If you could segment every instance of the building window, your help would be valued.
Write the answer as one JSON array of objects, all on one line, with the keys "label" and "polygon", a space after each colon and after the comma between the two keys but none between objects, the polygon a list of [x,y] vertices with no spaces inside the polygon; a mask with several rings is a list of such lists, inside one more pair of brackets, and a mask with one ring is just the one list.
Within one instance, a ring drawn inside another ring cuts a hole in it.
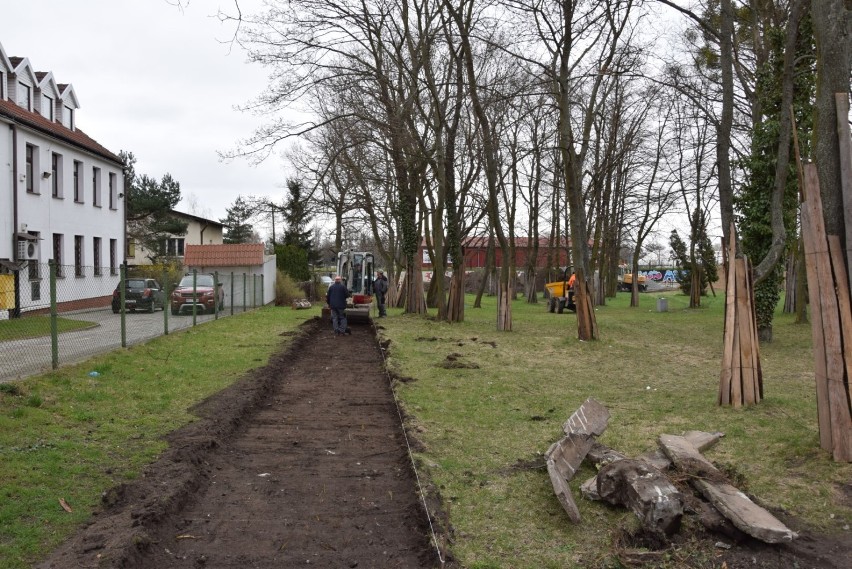
[{"label": "building window", "polygon": [[43,95],[42,100],[42,115],[51,121],[55,120],[54,119],[54,100],[46,95]]},{"label": "building window", "polygon": [[83,236],[75,235],[74,240],[75,273],[76,277],[84,277],[84,266],[83,268],[84,256],[83,243],[84,239]]},{"label": "building window", "polygon": [[19,82],[17,92],[17,104],[22,107],[28,110],[31,110],[31,87]]},{"label": "building window", "polygon": [[178,256],[180,257],[184,256],[184,238],[170,238],[165,240],[164,246],[162,252],[164,255],[172,257]]},{"label": "building window", "polygon": [[93,197],[92,202],[95,207],[101,207],[101,169],[93,166],[93,178]]},{"label": "building window", "polygon": [[31,289],[31,301],[37,301],[41,299],[41,280],[30,281]]},{"label": "building window", "polygon": [[4,100],[6,99],[5,86],[6,79],[5,78],[5,74],[0,69],[0,99]]},{"label": "building window", "polygon": [[56,266],[56,271],[57,277],[64,277],[63,252],[63,235],[54,233],[53,236],[53,259]]},{"label": "building window", "polygon": [[29,193],[36,193],[36,186],[34,180],[35,161],[36,155],[36,149],[33,145],[27,144],[26,147],[26,169],[25,173],[26,179],[26,191]]},{"label": "building window", "polygon": [[67,128],[74,130],[74,115],[73,117],[74,112],[72,108],[68,106],[64,106],[62,124]]},{"label": "building window", "polygon": [[62,156],[56,153],[52,153],[51,172],[52,195],[56,198],[63,198],[62,177]]},{"label": "building window", "polygon": [[126,245],[127,246],[126,257],[131,258],[135,258],[135,254],[136,242],[135,238],[128,238]]},{"label": "building window", "polygon": [[110,275],[117,275],[117,239],[110,239],[110,252],[109,250],[110,258]]},{"label": "building window", "polygon": [[117,209],[117,179],[115,173],[109,173],[109,208],[113,210]]},{"label": "building window", "polygon": [[84,199],[83,184],[83,162],[74,160],[73,180],[74,186],[74,201],[78,203],[83,203]]},{"label": "building window", "polygon": [[93,237],[93,257],[94,275],[99,276],[102,274],[101,265],[101,237]]}]

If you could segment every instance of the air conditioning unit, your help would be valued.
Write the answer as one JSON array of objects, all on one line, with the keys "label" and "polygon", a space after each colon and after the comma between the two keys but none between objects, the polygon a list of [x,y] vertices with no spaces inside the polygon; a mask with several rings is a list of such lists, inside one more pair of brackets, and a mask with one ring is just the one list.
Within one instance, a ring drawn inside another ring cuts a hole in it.
[{"label": "air conditioning unit", "polygon": [[26,260],[38,260],[38,245],[37,241],[31,240],[18,240],[18,253],[17,260],[21,261]]}]

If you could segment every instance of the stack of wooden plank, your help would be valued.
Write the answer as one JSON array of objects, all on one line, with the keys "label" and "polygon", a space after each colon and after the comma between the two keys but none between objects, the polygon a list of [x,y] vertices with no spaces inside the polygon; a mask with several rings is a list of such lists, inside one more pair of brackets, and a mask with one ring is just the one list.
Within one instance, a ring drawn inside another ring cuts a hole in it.
[{"label": "stack of wooden plank", "polygon": [[726,302],[723,357],[718,398],[718,405],[731,405],[735,407],[756,404],[763,398],[762,370],[761,366],[754,303],[754,290],[751,267],[745,256],[736,257],[736,240],[735,229],[731,224],[726,281]]},{"label": "stack of wooden plank", "polygon": [[826,235],[817,169],[813,163],[804,166],[804,201],[802,205],[801,216],[811,315],[820,442],[820,446],[833,455],[835,461],[852,462],[852,412],[849,395],[849,379],[852,374],[852,312],[847,271],[840,239],[834,235]]}]

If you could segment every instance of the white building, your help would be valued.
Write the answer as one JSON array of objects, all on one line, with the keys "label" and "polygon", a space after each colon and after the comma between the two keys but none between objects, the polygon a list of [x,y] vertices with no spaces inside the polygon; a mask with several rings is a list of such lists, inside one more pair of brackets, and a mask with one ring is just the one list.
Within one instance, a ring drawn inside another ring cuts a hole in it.
[{"label": "white building", "polygon": [[174,260],[184,264],[185,250],[186,245],[197,245],[222,244],[225,225],[218,221],[208,219],[191,214],[171,210],[171,214],[181,220],[187,222],[187,230],[185,235],[179,236],[170,236],[163,241],[161,250],[156,255],[152,255],[145,247],[137,243],[132,238],[128,238],[128,245],[126,259],[129,267],[152,264],[151,257],[158,256],[167,260]]},{"label": "white building", "polygon": [[52,259],[59,265],[58,300],[65,309],[104,305],[115,287],[125,248],[125,214],[123,166],[120,158],[77,128],[78,98],[71,84],[58,83],[51,72],[38,72],[27,58],[8,57],[0,43],[0,318],[6,317],[7,311],[43,309],[49,301],[47,260]]}]

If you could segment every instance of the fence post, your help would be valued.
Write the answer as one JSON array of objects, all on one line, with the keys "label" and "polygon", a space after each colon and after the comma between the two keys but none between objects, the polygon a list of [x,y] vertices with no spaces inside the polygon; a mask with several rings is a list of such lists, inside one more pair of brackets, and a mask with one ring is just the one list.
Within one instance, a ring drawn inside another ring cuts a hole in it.
[{"label": "fence post", "polygon": [[120,321],[121,345],[123,348],[127,348],[126,337],[126,280],[127,266],[126,261],[120,265],[120,281],[119,285],[120,295]]},{"label": "fence post", "polygon": [[247,276],[245,272],[243,274],[243,312],[247,312]]},{"label": "fence post", "polygon": [[164,267],[163,274],[163,294],[164,298],[163,303],[164,331],[164,335],[169,335],[168,320],[168,314],[171,308],[171,298],[170,285],[168,281],[169,277],[169,272],[167,267]]},{"label": "fence post", "polygon": [[230,298],[231,302],[230,307],[230,315],[233,316],[234,312],[234,273],[235,272],[231,271],[230,278]]},{"label": "fence post", "polygon": [[49,262],[50,300],[50,319],[51,341],[51,347],[52,369],[57,369],[59,364],[58,351],[58,333],[57,310],[57,293],[56,289],[57,271],[56,261],[52,258]]},{"label": "fence post", "polygon": [[265,304],[264,299],[264,278],[262,274],[257,277],[259,277],[260,287],[260,305],[262,308]]},{"label": "fence post", "polygon": [[253,286],[252,303],[252,309],[256,308],[257,296],[257,275],[252,275],[253,277],[252,282]]},{"label": "fence post", "polygon": [[214,286],[213,290],[214,296],[214,320],[218,320],[219,306],[219,300],[218,302],[219,294],[219,284],[218,271],[214,271]]},{"label": "fence post", "polygon": [[193,318],[192,324],[195,328],[197,319],[197,269],[193,269],[193,308],[192,306]]}]

